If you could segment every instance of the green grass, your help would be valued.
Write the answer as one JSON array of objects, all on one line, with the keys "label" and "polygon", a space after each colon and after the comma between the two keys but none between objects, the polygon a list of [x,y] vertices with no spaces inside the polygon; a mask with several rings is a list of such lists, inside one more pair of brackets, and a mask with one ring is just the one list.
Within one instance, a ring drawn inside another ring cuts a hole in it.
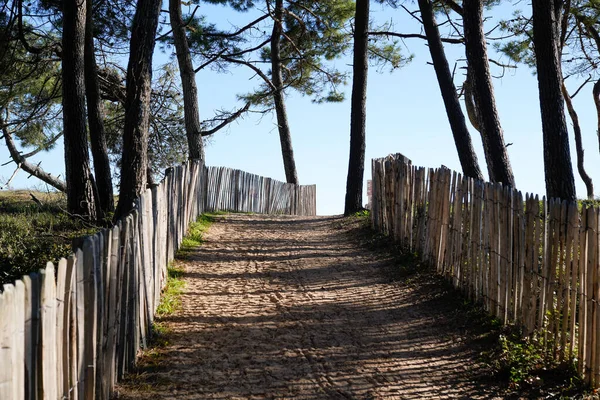
[{"label": "green grass", "polygon": [[217,212],[215,213],[206,213],[199,216],[197,220],[190,225],[188,233],[184,238],[177,254],[178,257],[185,257],[195,248],[201,245],[204,241],[204,235],[217,216],[228,214],[225,212]]},{"label": "green grass", "polygon": [[[157,316],[160,317],[173,314],[181,305],[180,296],[185,285],[183,278],[184,271],[182,267],[177,266],[174,264],[170,264],[167,269],[167,282],[162,294],[161,301],[157,309]],[[191,223],[187,234],[184,238],[177,254],[177,258],[185,258],[192,250],[201,245],[204,241],[204,235],[214,221],[217,215],[223,215],[227,213],[207,213],[199,216],[195,222]],[[159,325],[155,328],[160,337],[160,329],[164,328]]]},{"label": "green grass", "polygon": [[167,282],[162,294],[161,299],[156,314],[159,317],[170,315],[180,308],[181,304],[180,296],[185,285],[185,283],[182,277],[184,272],[182,268],[172,264],[167,267]]},{"label": "green grass", "polygon": [[[156,315],[157,319],[152,327],[150,348],[157,347],[165,347],[168,343],[168,335],[169,331],[166,325],[160,321],[160,318],[174,314],[181,306],[181,294],[185,286],[185,282],[183,278],[184,272],[183,268],[173,263],[167,267],[167,282],[161,296],[161,300],[157,308]],[[197,220],[190,225],[188,233],[183,240],[177,255],[178,258],[186,258],[192,250],[202,244],[204,240],[203,238],[216,216],[227,214],[219,212],[218,213],[204,214],[200,215]],[[152,354],[152,348],[150,351],[147,355]]]}]

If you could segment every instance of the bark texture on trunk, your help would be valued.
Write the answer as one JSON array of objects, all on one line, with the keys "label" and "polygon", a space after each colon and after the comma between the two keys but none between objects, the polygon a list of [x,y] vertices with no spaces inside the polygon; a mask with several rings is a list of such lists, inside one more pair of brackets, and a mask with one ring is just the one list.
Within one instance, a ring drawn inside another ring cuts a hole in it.
[{"label": "bark texture on trunk", "polygon": [[281,38],[283,31],[283,0],[275,0],[274,21],[271,39],[271,55],[272,83],[275,88],[273,95],[281,146],[284,167],[287,183],[298,184],[298,179],[291,138],[291,134],[285,104],[283,89],[283,83],[280,52]]},{"label": "bark texture on trunk", "polygon": [[486,46],[485,35],[483,28],[483,2],[479,0],[463,0],[463,17],[466,53],[469,71],[472,75],[472,85],[474,99],[479,112],[480,126],[483,145],[490,178],[494,182],[500,182],[511,187],[515,186],[514,178],[508,155],[504,141],[503,134],[496,105]]},{"label": "bark texture on trunk", "polygon": [[466,108],[469,120],[472,126],[481,134],[482,130],[480,123],[480,117],[478,109],[474,98],[472,79],[467,71],[467,78],[463,84],[465,107]]},{"label": "bark texture on trunk", "polygon": [[576,201],[575,184],[570,155],[567,125],[564,110],[564,98],[562,92],[562,74],[560,62],[559,45],[560,38],[558,34],[556,14],[556,5],[555,0],[532,0],[533,16],[533,36],[536,61],[543,134],[544,162],[547,197],[552,198],[559,198],[570,201]]},{"label": "bark texture on trunk", "polygon": [[586,172],[584,164],[584,151],[583,147],[581,129],[577,113],[573,105],[572,100],[563,81],[561,88],[564,97],[568,112],[573,124],[574,135],[575,139],[577,159],[577,168],[580,176],[586,187],[587,195],[587,199],[594,200],[594,195],[593,182],[591,178]]},{"label": "bark texture on trunk", "polygon": [[92,1],[88,0],[86,9],[85,46],[84,54],[85,60],[85,84],[87,104],[87,112],[91,149],[97,189],[99,206],[98,219],[103,219],[106,214],[114,211],[114,200],[112,178],[108,154],[103,117],[103,110],[102,103],[100,99],[100,91],[98,81],[98,70],[95,57],[95,50],[93,34]]},{"label": "bark texture on trunk", "polygon": [[63,32],[62,45],[63,49],[62,64],[62,95],[65,163],[65,171],[67,187],[67,206],[70,213],[78,215],[87,219],[96,220],[97,212],[94,195],[93,182],[91,178],[88,141],[86,123],[84,67],[85,30],[86,16],[86,1],[72,0],[63,0]]},{"label": "bark texture on trunk", "polygon": [[600,80],[599,80],[594,84],[593,89],[593,97],[597,113],[597,132],[599,143],[599,151],[600,149]]},{"label": "bark texture on trunk", "polygon": [[453,135],[459,158],[462,168],[464,174],[478,180],[485,180],[479,167],[477,158],[461,107],[443,45],[430,0],[418,0],[419,6],[430,53],[445,106],[446,111]]},{"label": "bark texture on trunk", "polygon": [[362,198],[364,169],[366,138],[366,106],[368,59],[368,36],[369,14],[369,0],[356,0],[353,64],[353,80],[351,102],[350,151],[345,200],[345,215],[350,215],[363,209]]},{"label": "bark texture on trunk", "polygon": [[115,215],[115,219],[122,217],[133,209],[136,197],[146,188],[148,158],[147,153],[151,87],[152,75],[152,60],[155,44],[155,39],[161,6],[161,0],[139,0],[132,25],[132,34],[130,44],[130,56],[127,69],[125,116],[122,163],[124,167],[121,172],[119,201]]},{"label": "bark texture on trunk", "polygon": [[169,14],[179,68],[182,85],[183,94],[185,127],[188,144],[189,158],[193,160],[198,160],[204,164],[205,159],[199,113],[197,88],[195,78],[195,74],[185,29],[185,24],[183,20],[181,8],[181,0],[169,0]]}]

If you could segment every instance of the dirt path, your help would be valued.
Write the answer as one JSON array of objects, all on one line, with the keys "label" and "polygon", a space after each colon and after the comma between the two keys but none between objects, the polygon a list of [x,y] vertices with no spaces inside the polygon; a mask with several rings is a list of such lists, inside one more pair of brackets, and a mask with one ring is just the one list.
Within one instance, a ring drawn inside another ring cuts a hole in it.
[{"label": "dirt path", "polygon": [[334,217],[281,217],[249,215],[231,215],[222,218],[211,227],[205,244],[189,259],[184,262],[186,285],[182,300],[183,306],[177,314],[163,319],[171,331],[168,345],[158,349],[143,362],[138,372],[118,388],[119,398],[240,399],[394,399],[417,398],[492,398],[495,389],[481,383],[481,371],[477,363],[478,347],[464,337],[464,330],[452,304],[435,287],[394,282],[384,272],[390,268],[391,259],[363,248],[342,228],[336,227],[340,220]]}]

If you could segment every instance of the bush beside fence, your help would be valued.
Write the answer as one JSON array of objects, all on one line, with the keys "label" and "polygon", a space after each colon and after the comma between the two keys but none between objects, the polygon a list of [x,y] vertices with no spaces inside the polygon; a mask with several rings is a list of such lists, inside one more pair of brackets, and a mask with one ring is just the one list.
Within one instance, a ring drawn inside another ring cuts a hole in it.
[{"label": "bush beside fence", "polygon": [[398,154],[372,160],[372,223],[375,230],[390,235],[409,250],[418,252],[424,261],[432,263],[438,271],[474,301],[482,303],[489,312],[504,322],[521,325],[526,335],[539,335],[548,355],[559,361],[574,359],[581,374],[591,386],[600,386],[600,300],[599,210],[596,206],[579,210],[577,204],[555,199],[549,201],[497,184],[475,181],[443,167],[434,170],[413,166],[406,157]]},{"label": "bush beside fence", "polygon": [[138,350],[146,346],[149,332],[166,278],[167,266],[173,259],[190,224],[203,212],[220,210],[301,215],[315,215],[316,187],[291,185],[239,171],[222,168],[206,168],[191,162],[169,170],[160,185],[146,191],[138,198],[136,209],[112,227],[82,239],[81,245],[68,260],[62,259],[56,267],[51,263],[38,273],[27,276],[13,284],[5,285],[0,297],[0,399],[106,399],[111,396],[116,382],[134,366]]}]

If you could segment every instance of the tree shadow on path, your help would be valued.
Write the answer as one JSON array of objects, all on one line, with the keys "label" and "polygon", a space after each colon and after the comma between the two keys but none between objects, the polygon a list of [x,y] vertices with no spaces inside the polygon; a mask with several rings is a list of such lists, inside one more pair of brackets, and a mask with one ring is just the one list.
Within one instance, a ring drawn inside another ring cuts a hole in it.
[{"label": "tree shadow on path", "polygon": [[494,398],[499,389],[490,380],[489,371],[478,359],[486,345],[484,329],[472,326],[473,319],[461,311],[462,300],[453,290],[429,273],[398,274],[398,260],[387,251],[370,249],[362,244],[364,238],[356,234],[357,223],[347,223],[339,217],[282,217],[247,215],[228,215],[217,220],[208,233],[205,243],[184,260],[186,287],[182,296],[182,309],[159,320],[167,328],[166,345],[154,349],[143,356],[135,373],[130,374],[118,388],[118,398],[247,399],[339,399]]}]

